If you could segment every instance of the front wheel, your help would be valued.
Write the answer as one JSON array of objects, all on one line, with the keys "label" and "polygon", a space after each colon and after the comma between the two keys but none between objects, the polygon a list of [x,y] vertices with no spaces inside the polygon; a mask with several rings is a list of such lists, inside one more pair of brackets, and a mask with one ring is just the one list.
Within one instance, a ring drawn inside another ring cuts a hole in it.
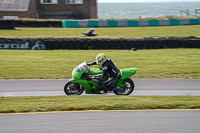
[{"label": "front wheel", "polygon": [[73,83],[69,81],[69,82],[66,83],[64,87],[64,91],[66,94],[67,95],[81,95],[83,93],[84,89],[82,86],[77,83]]},{"label": "front wheel", "polygon": [[129,78],[125,79],[122,83],[122,84],[126,84],[127,86],[122,89],[124,90],[116,90],[113,92],[117,95],[128,95],[132,93],[134,89],[135,86],[133,81]]}]

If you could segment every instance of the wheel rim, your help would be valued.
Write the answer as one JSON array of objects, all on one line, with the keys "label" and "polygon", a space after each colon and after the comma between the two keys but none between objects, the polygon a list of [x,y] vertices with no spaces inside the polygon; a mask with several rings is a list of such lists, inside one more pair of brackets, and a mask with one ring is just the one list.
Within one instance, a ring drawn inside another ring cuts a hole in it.
[{"label": "wheel rim", "polygon": [[83,87],[79,85],[76,86],[74,83],[71,83],[67,86],[66,91],[71,95],[76,95],[81,93],[83,89]]},{"label": "wheel rim", "polygon": [[123,91],[118,91],[117,93],[121,95],[125,95],[131,92],[132,88],[133,88],[131,84],[128,82],[124,81],[123,84],[127,85],[126,88],[125,86]]}]

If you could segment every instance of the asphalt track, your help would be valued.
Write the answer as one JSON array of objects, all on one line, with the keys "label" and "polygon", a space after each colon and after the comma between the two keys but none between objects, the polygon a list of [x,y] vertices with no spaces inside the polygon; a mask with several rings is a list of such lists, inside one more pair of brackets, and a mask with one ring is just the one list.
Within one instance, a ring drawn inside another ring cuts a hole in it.
[{"label": "asphalt track", "polygon": [[[0,97],[15,96],[58,96],[65,95],[64,90],[63,92],[63,87],[68,80],[66,79],[18,79],[20,80],[14,79],[16,80],[0,80]],[[200,96],[200,79],[132,79],[135,83],[135,89],[131,95],[155,95],[170,96],[187,95],[196,96]],[[109,95],[113,95],[111,92],[110,94],[106,94]],[[84,92],[83,95],[85,95]]]},{"label": "asphalt track", "polygon": [[10,114],[0,115],[0,128],[2,133],[11,133],[15,132],[22,133],[199,133],[200,129],[199,122],[200,124],[200,110],[161,110],[157,111],[110,111],[76,112],[69,112],[39,113],[17,114]]},{"label": "asphalt track", "polygon": [[[188,133],[199,133],[200,129],[199,122],[200,124],[200,110],[154,110],[152,111],[104,111],[62,112],[40,113],[9,114],[0,114],[0,128],[2,133],[11,133],[15,132],[26,133],[65,133],[63,132],[72,133],[118,133]],[[133,79],[136,85],[135,90],[131,95],[167,95],[171,96],[182,95],[189,95],[200,96],[200,79]],[[55,79],[46,80],[30,79],[20,80],[0,80],[0,97],[13,96],[50,96],[65,95],[63,91],[63,87],[67,80],[61,79],[53,80]]]}]

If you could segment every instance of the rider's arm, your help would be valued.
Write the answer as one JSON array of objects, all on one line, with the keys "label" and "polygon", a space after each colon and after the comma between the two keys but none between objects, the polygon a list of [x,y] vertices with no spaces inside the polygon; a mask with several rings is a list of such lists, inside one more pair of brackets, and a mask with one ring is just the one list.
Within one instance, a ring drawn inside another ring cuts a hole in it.
[{"label": "rider's arm", "polygon": [[90,77],[91,79],[102,78],[106,75],[107,71],[107,67],[104,67],[102,73],[95,75],[93,75]]},{"label": "rider's arm", "polygon": [[93,65],[97,65],[96,61],[89,63],[86,64],[90,66]]}]

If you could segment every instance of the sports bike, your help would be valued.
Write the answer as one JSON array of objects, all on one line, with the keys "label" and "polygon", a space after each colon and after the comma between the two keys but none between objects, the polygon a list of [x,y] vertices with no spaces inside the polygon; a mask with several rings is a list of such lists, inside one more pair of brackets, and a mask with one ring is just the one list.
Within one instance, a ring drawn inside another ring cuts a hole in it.
[{"label": "sports bike", "polygon": [[[67,95],[80,95],[85,91],[86,94],[102,94],[105,92],[102,89],[101,85],[102,85],[104,81],[106,81],[109,77],[110,76],[106,75],[102,78],[96,79],[90,79],[89,80],[88,75],[95,75],[100,74],[103,70],[103,68],[101,67],[92,67],[91,69],[89,65],[87,65],[87,61],[85,61],[73,69],[72,74],[72,78],[66,83],[64,87],[64,91],[66,94]],[[114,93],[117,95],[128,95],[132,93],[134,89],[135,86],[133,80],[130,78],[129,77],[135,74],[136,74],[137,68],[128,68],[124,69],[120,69],[121,76],[119,77],[121,78],[116,79],[114,83],[109,86],[108,87],[108,93]]]}]

